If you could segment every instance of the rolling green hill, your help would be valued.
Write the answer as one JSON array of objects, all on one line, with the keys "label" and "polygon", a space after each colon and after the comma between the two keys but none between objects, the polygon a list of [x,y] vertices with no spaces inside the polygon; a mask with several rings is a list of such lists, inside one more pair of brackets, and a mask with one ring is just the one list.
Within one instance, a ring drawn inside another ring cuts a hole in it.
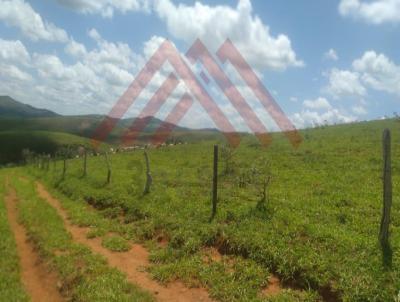
[{"label": "rolling green hill", "polygon": [[23,159],[22,152],[25,148],[38,154],[55,154],[56,151],[63,146],[72,146],[85,145],[90,146],[90,141],[89,139],[66,133],[42,131],[0,131],[0,166],[9,163],[20,163]]},{"label": "rolling green hill", "polygon": [[15,100],[8,96],[0,96],[0,119],[5,117],[10,118],[16,118],[39,117],[54,117],[59,115],[49,110],[43,109],[39,109],[27,104],[24,104]]},{"label": "rolling green hill", "polygon": [[[61,165],[49,171],[22,168],[21,172],[28,176],[31,171],[71,199],[71,204],[82,205],[76,215],[79,224],[93,226],[90,233],[106,239],[111,229],[85,218],[85,201],[92,205],[91,211],[110,217],[122,226],[128,225],[133,234],[120,232],[119,236],[148,244],[151,248],[152,276],[162,282],[179,279],[188,284],[195,284],[205,288],[219,301],[357,301],[395,301],[400,289],[400,135],[399,120],[394,119],[321,127],[301,131],[304,140],[296,150],[281,133],[274,133],[272,144],[267,148],[262,148],[254,137],[246,137],[228,160],[221,140],[218,189],[218,208],[214,219],[210,224],[211,206],[211,181],[213,174],[213,141],[180,145],[148,150],[153,184],[149,194],[143,195],[146,168],[142,151],[111,155],[112,171],[111,184],[105,185],[107,167],[104,157],[90,157],[88,161],[88,175],[82,179],[82,159],[70,160],[66,177],[61,178]],[[388,127],[392,133],[392,164],[393,198],[391,230],[391,257],[382,253],[378,238],[382,209],[382,131]],[[281,280],[282,287],[275,297],[262,297],[262,290],[272,274]],[[263,185],[266,177],[271,177],[263,203]],[[207,258],[210,248],[213,254]]]},{"label": "rolling green hill", "polygon": [[[0,142],[2,145],[0,148],[0,165],[10,162],[17,162],[21,161],[21,154],[23,149],[28,149],[40,153],[52,153],[62,145],[75,144],[92,138],[94,130],[98,127],[105,117],[104,115],[88,115],[66,116],[59,115],[49,110],[35,108],[17,101],[8,96],[0,96]],[[194,141],[212,139],[220,137],[220,133],[215,130],[194,130],[178,126],[174,126],[174,130],[171,136],[174,140],[185,141]],[[107,138],[105,143],[119,144],[120,138],[124,133],[137,118],[127,118],[119,120],[116,126]],[[147,121],[147,125],[143,132],[138,138],[137,143],[145,143],[150,141],[152,133],[161,125],[162,121],[154,117],[144,117]]]}]

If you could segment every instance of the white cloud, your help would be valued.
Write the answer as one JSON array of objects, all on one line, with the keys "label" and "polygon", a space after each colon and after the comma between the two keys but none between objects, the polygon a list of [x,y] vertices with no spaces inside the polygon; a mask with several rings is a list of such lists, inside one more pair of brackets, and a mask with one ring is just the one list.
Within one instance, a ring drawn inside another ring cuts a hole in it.
[{"label": "white cloud", "polygon": [[304,65],[303,61],[298,60],[295,52],[292,48],[290,39],[286,35],[282,34],[275,36],[272,35],[268,26],[263,23],[259,17],[253,14],[251,4],[249,0],[239,0],[238,4],[236,8],[224,5],[209,6],[198,2],[191,6],[184,4],[176,5],[169,0],[160,0],[155,3],[154,9],[161,19],[165,21],[169,32],[176,38],[180,39],[190,44],[197,38],[201,39],[210,50],[215,51],[228,37],[235,44],[249,63],[254,67],[261,69],[284,70],[291,66],[299,67]]},{"label": "white cloud", "polygon": [[30,56],[28,52],[22,42],[18,40],[14,41],[10,40],[5,40],[0,38],[0,60],[4,61],[13,62],[18,62],[24,64],[28,63],[30,60]]},{"label": "white cloud", "polygon": [[349,16],[357,19],[361,19],[368,23],[377,24],[381,24],[387,22],[395,23],[400,22],[400,0],[376,0],[372,1],[354,0],[341,0],[339,7],[339,11],[342,16]]},{"label": "white cloud", "polygon": [[79,58],[85,56],[87,52],[86,47],[82,44],[72,39],[67,43],[67,44],[65,47],[65,52],[70,55],[70,56]]},{"label": "white cloud", "polygon": [[[160,46],[165,40],[165,38],[158,36],[154,36],[149,40],[144,43],[144,54],[146,58],[147,59],[148,59],[157,51]],[[183,55],[182,57],[184,57]]]},{"label": "white cloud", "polygon": [[294,96],[290,97],[290,101],[293,102],[297,102],[298,100],[298,98],[296,97],[292,97]]},{"label": "white cloud", "polygon": [[328,73],[329,82],[328,86],[324,88],[324,91],[329,93],[336,99],[344,97],[348,97],[359,98],[367,95],[367,89],[371,89],[388,93],[400,96],[400,66],[396,64],[383,54],[378,54],[374,51],[366,51],[361,57],[353,61],[351,68],[348,70],[339,70],[335,68]]},{"label": "white cloud", "polygon": [[0,63],[0,78],[11,78],[23,82],[32,80],[32,76],[28,73],[23,71],[19,68],[17,66],[13,65],[4,64]]},{"label": "white cloud", "polygon": [[116,11],[123,13],[138,11],[150,11],[150,0],[55,0],[62,5],[80,13],[87,14],[99,14],[104,17],[109,18],[113,16]]},{"label": "white cloud", "polygon": [[[54,79],[66,81],[71,81],[78,76],[74,69],[66,66],[63,63],[57,56],[53,55],[48,55],[34,54],[34,64],[37,69],[38,74],[43,78],[47,79]],[[68,85],[67,82],[64,84]]]},{"label": "white cloud", "polygon": [[[292,115],[291,119],[297,128],[313,127],[322,125],[340,123],[347,123],[355,121],[356,117],[352,116],[341,110],[334,108],[330,106],[329,108],[324,108],[327,110],[321,111],[317,111],[304,108],[299,112]],[[307,107],[306,105],[303,107]]]},{"label": "white cloud", "polygon": [[339,58],[336,51],[333,49],[329,49],[324,55],[325,58],[328,59],[335,61],[337,61]]},{"label": "white cloud", "polygon": [[96,29],[93,28],[88,31],[88,36],[92,38],[94,40],[98,42],[102,40],[101,36],[100,35]]},{"label": "white cloud", "polygon": [[367,110],[363,106],[359,105],[356,105],[352,107],[352,112],[356,114],[357,115],[363,115],[367,114]]},{"label": "white cloud", "polygon": [[320,97],[314,100],[306,100],[303,102],[303,106],[310,109],[318,110],[327,109],[331,109],[332,107],[328,100],[326,98]]},{"label": "white cloud", "polygon": [[394,94],[400,96],[400,66],[396,64],[389,59],[383,54],[378,54],[373,51],[366,51],[362,57],[358,59],[353,62],[353,69],[360,73],[362,81],[367,85],[372,88],[376,90],[383,91]]},{"label": "white cloud", "polygon": [[303,105],[301,111],[291,115],[291,119],[297,128],[313,127],[318,126],[330,124],[343,123],[347,123],[355,121],[357,118],[342,108],[335,108],[325,97],[319,97],[313,100],[305,100],[302,105]]},{"label": "white cloud", "polygon": [[0,81],[5,86],[8,78],[20,84],[24,82],[32,80],[32,76],[27,72],[23,70],[30,65],[31,61],[31,57],[27,50],[21,41],[5,40],[0,38]]},{"label": "white cloud", "polygon": [[[98,34],[98,41],[94,49],[88,49],[82,44],[71,39],[66,45],[65,50],[75,62],[67,63],[55,54],[41,54],[37,53],[29,54],[21,42],[0,40],[0,94],[8,94],[23,102],[38,106],[48,108],[66,114],[106,113],[114,104],[133,80],[132,72],[136,73],[143,61],[142,56],[133,52],[127,44],[118,42],[114,43],[105,40]],[[22,65],[18,60],[17,55],[21,58],[30,59],[28,64]]]},{"label": "white cloud", "polygon": [[17,27],[23,34],[34,41],[41,40],[64,42],[68,42],[68,35],[64,30],[57,27],[54,24],[44,21],[38,13],[34,11],[30,4],[22,0],[0,0],[0,20],[4,22],[9,26]]},{"label": "white cloud", "polygon": [[90,61],[94,64],[99,63],[108,63],[113,64],[125,69],[129,69],[135,67],[135,63],[131,60],[138,58],[131,49],[128,44],[121,42],[114,43],[104,40],[100,35],[95,29],[91,29],[88,34],[97,42],[98,48],[92,51],[87,54],[86,59]]},{"label": "white cloud", "polygon": [[358,97],[366,95],[367,91],[360,81],[360,77],[359,73],[346,70],[340,70],[335,68],[330,71],[328,75],[329,79],[329,85],[324,89],[329,93],[335,98],[348,97]]}]

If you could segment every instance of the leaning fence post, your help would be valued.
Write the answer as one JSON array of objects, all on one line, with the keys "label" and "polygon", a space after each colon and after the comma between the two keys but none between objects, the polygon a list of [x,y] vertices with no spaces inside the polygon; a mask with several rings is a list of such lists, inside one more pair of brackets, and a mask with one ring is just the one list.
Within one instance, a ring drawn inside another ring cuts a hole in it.
[{"label": "leaning fence post", "polygon": [[150,192],[150,188],[152,183],[152,178],[150,170],[150,166],[147,152],[145,151],[144,150],[144,154],[146,166],[146,181],[144,190],[143,195],[148,194]]},{"label": "leaning fence post", "polygon": [[107,184],[109,184],[111,179],[111,169],[109,160],[107,151],[106,150],[105,155],[107,167]]},{"label": "leaning fence post", "polygon": [[216,214],[217,208],[217,202],[218,196],[217,192],[218,184],[218,145],[214,145],[214,149],[213,168],[213,177],[212,196],[212,214],[210,220],[211,221],[213,220]]},{"label": "leaning fence post", "polygon": [[385,129],[383,133],[383,209],[380,227],[379,240],[382,248],[384,259],[384,264],[391,265],[391,251],[389,238],[390,216],[391,207],[392,203],[392,188],[391,165],[391,138],[389,129]]}]

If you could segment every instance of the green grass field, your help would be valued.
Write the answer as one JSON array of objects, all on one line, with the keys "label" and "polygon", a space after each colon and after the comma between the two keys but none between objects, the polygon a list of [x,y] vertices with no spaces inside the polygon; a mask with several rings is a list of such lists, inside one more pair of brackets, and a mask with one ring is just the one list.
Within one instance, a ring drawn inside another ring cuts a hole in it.
[{"label": "green grass field", "polygon": [[[400,292],[400,228],[399,219],[400,159],[399,122],[395,120],[378,121],[302,130],[304,140],[298,149],[293,149],[284,136],[274,133],[272,145],[263,149],[253,137],[245,137],[228,161],[229,148],[222,150],[219,166],[218,209],[214,220],[210,223],[213,144],[222,142],[211,141],[186,144],[148,150],[153,181],[150,194],[143,195],[145,172],[143,151],[115,154],[110,157],[112,170],[111,183],[106,185],[107,167],[103,156],[89,157],[87,177],[82,176],[82,159],[69,160],[66,176],[62,179],[62,167],[60,163],[46,171],[31,166],[14,169],[15,173],[42,180],[61,201],[75,224],[90,227],[89,238],[101,237],[104,247],[116,251],[126,251],[128,242],[141,242],[150,250],[152,266],[148,270],[155,279],[163,283],[179,279],[189,286],[205,287],[212,297],[220,301],[394,301]],[[382,131],[386,128],[392,129],[393,200],[391,232],[392,267],[384,266],[378,237],[382,208]],[[271,276],[279,276],[282,288],[273,296],[261,294]],[[33,197],[34,203],[21,203],[26,207],[24,220],[29,230],[29,211],[49,211]],[[17,182],[14,184],[23,200],[29,200],[34,194]],[[261,203],[263,178],[271,176],[265,204]]]},{"label": "green grass field", "polygon": [[20,280],[20,271],[16,246],[14,237],[8,223],[7,212],[4,199],[6,194],[5,180],[4,173],[0,173],[0,250],[0,301],[28,301],[28,298]]},{"label": "green grass field", "polygon": [[[59,276],[61,284],[60,291],[67,300],[80,301],[153,301],[151,295],[127,282],[124,275],[115,269],[109,267],[103,258],[92,253],[87,247],[73,242],[70,234],[65,230],[62,219],[58,216],[55,209],[37,196],[33,182],[13,174],[11,184],[16,190],[19,201],[18,208],[21,221],[27,231],[28,237],[45,263]],[[24,296],[14,279],[19,279],[16,273],[19,269],[15,268],[11,275],[14,284],[7,280],[11,276],[4,276],[5,284],[11,284],[12,288],[3,288],[3,283],[0,289],[0,296],[5,298],[5,301],[23,301]],[[9,260],[13,260],[8,266],[16,265],[13,255],[5,255]]]}]

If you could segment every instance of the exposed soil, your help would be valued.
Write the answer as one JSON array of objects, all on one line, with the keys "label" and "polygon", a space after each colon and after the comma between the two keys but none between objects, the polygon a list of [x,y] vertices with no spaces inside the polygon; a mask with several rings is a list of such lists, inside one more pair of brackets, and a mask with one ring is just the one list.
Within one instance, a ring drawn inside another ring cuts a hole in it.
[{"label": "exposed soil", "polygon": [[109,265],[118,269],[126,274],[128,281],[141,287],[153,293],[158,301],[197,302],[213,301],[209,296],[207,290],[200,288],[187,288],[182,282],[176,281],[170,283],[166,286],[162,285],[150,278],[149,274],[144,269],[149,266],[149,252],[141,245],[137,244],[133,244],[131,250],[124,252],[112,252],[102,246],[101,242],[101,238],[87,239],[86,234],[90,228],[85,228],[74,225],[68,220],[68,216],[66,212],[61,206],[60,202],[49,194],[49,193],[41,183],[37,182],[37,190],[38,194],[57,210],[58,214],[63,218],[66,229],[71,233],[75,241],[90,247],[92,251],[105,257],[108,261]]},{"label": "exposed soil", "polygon": [[278,295],[282,290],[282,288],[280,280],[277,276],[273,275],[271,275],[268,281],[268,284],[266,288],[262,290],[262,295],[268,297],[270,297]]},{"label": "exposed soil", "polygon": [[[272,297],[277,295],[280,294],[283,289],[281,282],[279,277],[275,275],[271,275],[269,278],[267,286],[261,290],[261,296],[268,297]],[[223,254],[221,254],[217,248],[213,247],[209,247],[204,249],[205,256],[203,259],[204,263],[210,263],[210,261],[217,262],[221,262],[223,259]]]},{"label": "exposed soil", "polygon": [[209,261],[210,260],[214,262],[221,262],[223,258],[222,254],[215,248],[213,247],[209,247],[204,249],[205,256],[204,259],[203,259],[205,263],[208,263]]},{"label": "exposed soil", "polygon": [[18,212],[16,206],[17,202],[18,202],[15,190],[9,186],[9,190],[5,200],[9,223],[14,235],[16,243],[18,255],[20,260],[21,278],[24,286],[32,301],[35,302],[52,302],[65,301],[57,289],[58,279],[56,274],[48,269],[35,251],[33,245],[28,242],[28,238],[24,227],[18,223]]}]

